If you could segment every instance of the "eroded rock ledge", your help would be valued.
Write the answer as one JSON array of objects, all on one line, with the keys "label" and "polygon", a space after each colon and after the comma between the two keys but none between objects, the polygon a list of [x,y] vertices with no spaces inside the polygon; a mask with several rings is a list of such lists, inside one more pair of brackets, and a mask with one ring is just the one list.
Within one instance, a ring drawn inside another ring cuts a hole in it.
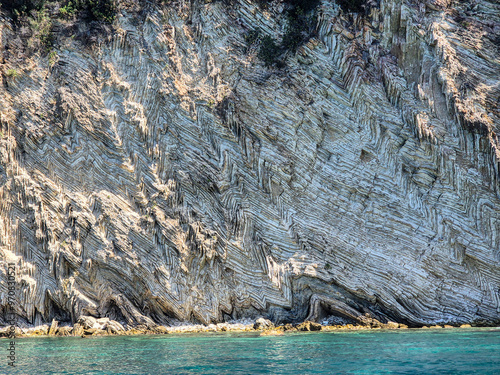
[{"label": "eroded rock ledge", "polygon": [[[338,332],[368,330],[385,330],[408,329],[407,325],[394,322],[381,323],[375,320],[361,324],[330,325],[307,321],[297,324],[281,324],[276,326],[269,320],[260,317],[253,323],[249,321],[222,323],[203,325],[184,324],[166,327],[161,325],[149,326],[141,325],[132,327],[125,325],[125,327],[118,322],[105,318],[98,319],[88,316],[81,316],[73,327],[69,326],[58,326],[59,322],[53,319],[52,324],[22,329],[16,327],[16,337],[56,336],[61,337],[75,336],[84,338],[117,335],[155,335],[178,334],[209,333],[228,333],[233,332],[240,333],[244,332],[258,334],[262,336],[279,336],[285,333],[304,332]],[[424,326],[420,329],[446,329],[459,328],[463,329],[474,328],[470,325],[465,324],[458,326],[444,325]],[[0,329],[0,339],[9,337],[9,328]]]},{"label": "eroded rock ledge", "polygon": [[283,32],[282,4],[273,3],[264,11],[250,0],[240,0],[231,5],[193,1],[185,7],[153,8],[141,14],[122,12],[115,21],[116,33],[108,40],[86,48],[70,38],[60,40],[56,61],[41,55],[23,56],[21,36],[6,19],[1,20],[2,84],[0,90],[0,213],[1,305],[6,310],[7,262],[16,264],[17,282],[15,312],[20,322],[37,326],[56,320],[75,324],[82,314],[124,322],[130,326],[168,324],[177,319],[207,324],[263,315],[275,322],[321,321],[326,316],[357,320],[361,317],[410,325],[481,323],[500,323],[500,214],[498,133],[500,125],[499,5],[493,1],[374,1],[365,15],[345,15],[333,1],[322,1],[317,15],[317,36],[287,58],[285,68],[266,68],[245,45],[244,33],[255,28],[279,37]]}]

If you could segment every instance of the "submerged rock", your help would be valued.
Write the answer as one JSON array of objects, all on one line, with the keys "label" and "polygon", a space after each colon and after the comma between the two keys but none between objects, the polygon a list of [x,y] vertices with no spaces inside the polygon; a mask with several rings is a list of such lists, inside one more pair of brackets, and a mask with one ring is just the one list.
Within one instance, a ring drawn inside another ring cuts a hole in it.
[{"label": "submerged rock", "polygon": [[265,330],[260,333],[260,336],[280,336],[284,335],[284,332],[281,330]]}]

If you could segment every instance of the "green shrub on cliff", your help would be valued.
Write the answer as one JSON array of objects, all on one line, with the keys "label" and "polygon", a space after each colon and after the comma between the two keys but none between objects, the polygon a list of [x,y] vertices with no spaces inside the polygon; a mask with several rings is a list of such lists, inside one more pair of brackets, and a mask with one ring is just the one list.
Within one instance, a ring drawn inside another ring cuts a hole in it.
[{"label": "green shrub on cliff", "polygon": [[63,6],[59,10],[60,15],[66,18],[78,14],[90,20],[102,21],[110,23],[113,22],[116,16],[116,10],[117,8],[115,0],[70,0],[65,2]]},{"label": "green shrub on cliff", "polygon": [[4,10],[13,12],[16,11],[19,13],[27,12],[44,4],[42,0],[0,0],[0,4]]},{"label": "green shrub on cliff", "polygon": [[307,12],[301,7],[297,6],[288,12],[287,27],[282,41],[282,45],[285,50],[289,50],[293,52],[305,41],[309,38],[313,31],[314,25],[314,14]]},{"label": "green shrub on cliff", "polygon": [[15,27],[24,27],[28,29],[30,37],[26,41],[26,47],[32,50],[38,50],[44,54],[49,53],[56,44],[57,39],[55,30],[59,30],[59,34],[68,36],[73,33],[72,38],[76,37],[85,45],[93,44],[101,34],[109,33],[110,28],[104,24],[111,24],[116,17],[118,0],[0,0],[0,8],[7,16],[11,17]]},{"label": "green shrub on cliff", "polygon": [[337,2],[341,7],[344,10],[350,12],[354,12],[358,13],[364,11],[365,0],[337,0]]},{"label": "green shrub on cliff", "polygon": [[59,12],[61,17],[67,19],[72,18],[78,10],[75,4],[71,1],[68,2],[68,3],[63,6],[59,8]]},{"label": "green shrub on cliff", "polygon": [[6,76],[9,77],[16,78],[20,75],[19,74],[16,69],[11,68],[6,71]]},{"label": "green shrub on cliff", "polygon": [[[307,40],[313,32],[314,26],[314,13],[311,11],[316,8],[320,0],[286,0],[288,7],[286,14],[287,18],[285,31],[281,43],[270,36],[266,36],[261,39],[258,57],[268,66],[273,65],[279,62],[279,56],[288,51],[295,52],[299,46]],[[258,38],[258,34],[253,33],[248,33],[245,37],[248,46]]]},{"label": "green shrub on cliff", "polygon": [[280,49],[275,40],[271,36],[267,35],[262,38],[260,48],[258,53],[258,57],[268,66],[275,64],[280,53]]},{"label": "green shrub on cliff", "polygon": [[54,43],[54,37],[52,32],[53,24],[51,19],[46,11],[42,9],[42,11],[37,12],[37,16],[35,20],[34,18],[31,23],[32,29],[34,30],[35,34],[40,42],[40,46],[46,51],[50,50]]},{"label": "green shrub on cliff", "polygon": [[29,12],[34,9],[40,9],[43,5],[43,0],[0,0],[0,4],[2,9],[6,11],[7,13],[12,15],[12,18],[16,21],[20,16]]},{"label": "green shrub on cliff", "polygon": [[104,21],[110,23],[115,19],[116,15],[116,5],[113,0],[87,0],[90,11],[93,16],[96,20]]},{"label": "green shrub on cliff", "polygon": [[76,15],[80,15],[84,18],[91,20],[101,21],[111,23],[115,19],[117,6],[115,0],[0,0],[0,4],[3,10],[7,11],[13,18],[16,22],[21,15],[31,15],[31,10],[43,11],[44,9],[54,8],[59,9],[58,15],[64,19],[71,18]]}]

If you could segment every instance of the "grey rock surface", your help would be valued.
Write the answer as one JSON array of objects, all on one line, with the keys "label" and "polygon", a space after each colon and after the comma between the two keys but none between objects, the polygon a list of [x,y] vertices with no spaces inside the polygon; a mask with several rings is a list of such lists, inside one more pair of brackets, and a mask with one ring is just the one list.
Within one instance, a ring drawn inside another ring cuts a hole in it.
[{"label": "grey rock surface", "polygon": [[[388,0],[367,9],[367,15],[347,15],[332,1],[323,1],[318,10],[317,35],[288,57],[284,68],[265,67],[252,48],[245,52],[244,32],[256,28],[279,38],[285,27],[281,4],[273,3],[264,11],[250,0],[240,0],[230,7],[221,2],[187,2],[185,7],[154,8],[140,14],[123,11],[114,23],[116,34],[87,48],[70,38],[61,39],[55,62],[39,54],[23,56],[21,37],[4,18],[0,24],[1,51],[6,57],[0,87],[0,302],[6,308],[8,262],[17,265],[16,315],[29,324],[51,323],[52,319],[76,322],[81,315],[114,320],[107,326],[119,332],[121,324],[149,326],[181,319],[206,324],[262,315],[276,322],[320,319],[332,315],[356,321],[367,314],[375,320],[414,324],[500,322],[500,209],[499,178],[500,84],[500,5],[494,1],[422,1]],[[18,70],[18,76],[5,74],[8,68]],[[78,326],[91,328],[87,318]]]}]

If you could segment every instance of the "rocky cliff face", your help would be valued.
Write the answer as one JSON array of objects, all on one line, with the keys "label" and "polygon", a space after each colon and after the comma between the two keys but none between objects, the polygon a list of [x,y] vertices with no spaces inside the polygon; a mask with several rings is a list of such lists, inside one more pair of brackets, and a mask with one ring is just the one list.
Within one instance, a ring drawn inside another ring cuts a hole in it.
[{"label": "rocky cliff face", "polygon": [[88,46],[61,35],[56,55],[24,54],[22,36],[6,18],[1,22],[1,46],[4,58],[1,90],[0,187],[0,217],[1,303],[6,306],[8,261],[17,264],[16,314],[33,325],[54,318],[76,321],[80,315],[105,316],[132,324],[168,323],[175,319],[206,323],[262,315],[281,322],[332,316],[360,320],[366,314],[416,325],[440,322],[500,322],[500,197],[499,184],[500,78],[500,6],[496,1],[390,0],[369,3],[365,15],[344,13],[334,1],[323,1],[317,10],[316,36],[286,58],[286,67],[266,67],[256,56],[255,46],[246,47],[244,34],[253,28],[278,38],[285,30],[284,4],[273,3],[264,10],[251,0],[207,3],[195,1],[148,9],[138,13],[122,9],[114,24],[115,33]]}]

